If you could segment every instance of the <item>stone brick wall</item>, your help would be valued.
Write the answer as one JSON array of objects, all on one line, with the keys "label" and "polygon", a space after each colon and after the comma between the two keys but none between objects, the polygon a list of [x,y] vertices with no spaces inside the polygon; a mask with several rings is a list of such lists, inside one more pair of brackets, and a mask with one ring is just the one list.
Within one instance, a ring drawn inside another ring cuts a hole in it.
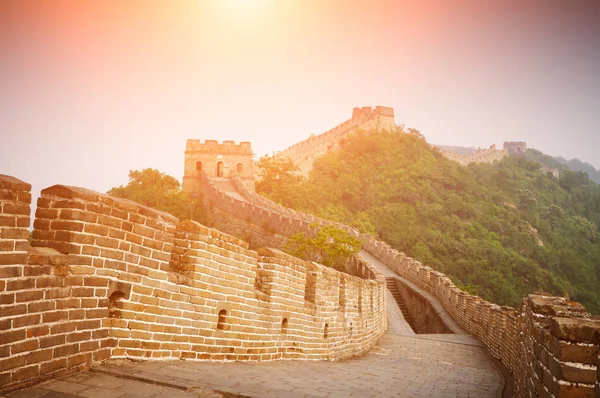
[{"label": "stone brick wall", "polygon": [[312,165],[317,158],[326,153],[335,150],[339,147],[339,143],[342,139],[355,132],[357,128],[362,129],[366,131],[383,129],[387,130],[395,127],[393,108],[378,106],[374,108],[369,107],[355,108],[354,107],[352,117],[334,128],[320,135],[313,135],[306,140],[300,142],[276,154],[275,157],[286,157],[292,160],[296,166],[298,166],[301,174],[306,175],[312,169]]},{"label": "stone brick wall", "polygon": [[[577,303],[568,303],[565,299],[554,297],[544,297],[539,300],[565,306],[569,311],[556,311],[556,315],[562,316],[576,331],[583,330],[594,338],[586,337],[581,333],[574,333],[570,340],[560,336],[553,336],[571,347],[576,346],[587,347],[588,356],[558,357],[552,366],[552,381],[544,391],[540,390],[550,378],[531,377],[531,367],[548,360],[544,351],[538,350],[534,342],[535,336],[526,325],[537,323],[540,316],[539,310],[530,308],[535,301],[525,300],[523,305],[518,311],[511,307],[502,307],[462,291],[446,276],[392,248],[387,244],[348,226],[285,208],[245,188],[244,184],[234,178],[234,183],[248,203],[233,199],[223,199],[216,204],[222,207],[225,213],[237,215],[243,214],[249,222],[259,222],[284,236],[309,229],[311,223],[323,225],[334,225],[360,238],[363,243],[363,249],[374,255],[391,269],[421,288],[437,297],[447,311],[459,325],[483,342],[491,354],[502,362],[515,376],[515,386],[516,396],[557,396],[556,390],[565,397],[568,392],[586,397],[593,393],[594,384],[598,384],[597,367],[592,359],[600,353],[600,319],[592,317]],[[557,366],[562,369],[563,362],[569,362],[567,368],[584,369],[586,379],[578,384],[563,373],[559,373]],[[359,275],[381,280],[381,276],[356,259],[349,268]],[[529,375],[526,383],[518,375]],[[215,190],[215,197],[223,194]],[[552,320],[562,324],[559,318]],[[535,365],[526,367],[527,362]],[[597,380],[591,380],[594,373]]]},{"label": "stone brick wall", "polygon": [[191,221],[180,221],[170,215],[127,200],[114,198],[85,189],[58,185],[43,190],[38,202],[31,247],[27,244],[29,219],[30,185],[3,175],[0,179],[1,238],[0,249],[0,393],[62,374],[80,370],[107,358],[229,360],[251,361],[284,359],[337,360],[364,353],[374,345],[387,328],[384,282],[354,277],[314,263],[307,263],[273,249],[250,250],[247,243]]},{"label": "stone brick wall", "polygon": [[398,279],[396,279],[395,282],[413,320],[413,330],[419,334],[438,334],[453,333],[440,317],[435,309],[427,299]]},{"label": "stone brick wall", "polygon": [[515,391],[517,395],[526,396],[589,397],[594,396],[594,389],[600,379],[598,375],[597,360],[600,350],[600,321],[591,320],[581,305],[561,298],[530,295],[523,303],[522,312],[521,334],[525,337],[519,340],[518,355],[521,359],[519,372],[515,374]]},{"label": "stone brick wall", "polygon": [[469,155],[462,155],[452,152],[446,151],[442,151],[442,154],[447,158],[451,160],[455,161],[464,166],[466,166],[472,163],[493,163],[501,160],[509,154],[509,149],[497,150],[494,144],[488,149],[480,149],[473,153]]}]

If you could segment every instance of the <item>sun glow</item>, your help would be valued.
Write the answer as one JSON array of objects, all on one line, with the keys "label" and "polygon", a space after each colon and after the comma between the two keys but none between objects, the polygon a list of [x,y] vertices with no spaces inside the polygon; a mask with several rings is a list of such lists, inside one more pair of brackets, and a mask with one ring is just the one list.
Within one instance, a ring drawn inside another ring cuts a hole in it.
[{"label": "sun glow", "polygon": [[233,11],[236,10],[242,12],[251,12],[258,11],[265,8],[271,0],[219,0],[218,2],[222,7]]}]

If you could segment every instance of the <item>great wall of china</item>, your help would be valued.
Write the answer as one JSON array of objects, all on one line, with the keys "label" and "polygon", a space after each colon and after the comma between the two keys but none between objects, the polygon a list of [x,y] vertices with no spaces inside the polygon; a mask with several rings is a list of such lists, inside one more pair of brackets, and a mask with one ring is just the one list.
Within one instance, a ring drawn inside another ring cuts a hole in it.
[{"label": "great wall of china", "polygon": [[[230,158],[216,152],[216,167],[187,158],[183,189],[203,191],[212,208],[218,228],[229,235],[134,203],[80,188],[57,185],[43,190],[38,202],[31,243],[29,239],[31,186],[13,177],[0,176],[0,391],[8,391],[91,366],[109,358],[220,360],[255,361],[285,359],[343,359],[369,351],[387,329],[386,277],[361,256],[351,260],[346,274],[288,256],[275,249],[251,249],[248,243],[230,235],[250,239],[252,247],[280,247],[292,233],[310,231],[316,225],[335,225],[362,239],[363,251],[373,256],[440,305],[459,326],[483,342],[489,352],[513,374],[515,397],[569,396],[596,397],[600,395],[600,319],[590,316],[580,304],[556,297],[529,295],[518,310],[499,306],[460,290],[444,275],[377,240],[349,227],[285,208],[255,193],[248,178],[249,169],[234,150]],[[302,172],[307,172],[315,157],[312,150],[329,151],[348,133],[347,124],[326,140],[311,139],[316,146],[304,144],[286,152],[306,162]],[[352,120],[358,115],[368,124],[353,127],[368,128],[379,119],[379,127],[390,128],[387,107],[355,111]],[[242,163],[234,172],[225,177],[228,164]]]}]

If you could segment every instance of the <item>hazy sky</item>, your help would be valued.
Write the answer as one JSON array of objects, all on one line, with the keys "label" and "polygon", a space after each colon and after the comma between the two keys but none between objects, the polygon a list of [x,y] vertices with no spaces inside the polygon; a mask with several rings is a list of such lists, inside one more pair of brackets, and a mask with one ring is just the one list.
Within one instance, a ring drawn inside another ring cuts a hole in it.
[{"label": "hazy sky", "polygon": [[549,154],[576,157],[600,166],[600,2],[568,0],[512,1],[257,0],[115,1],[54,1],[0,0],[0,174],[13,175],[33,184],[34,193],[57,182],[102,191],[127,182],[127,170],[153,167],[181,179],[186,138],[249,141],[258,155],[280,150],[315,133],[319,134],[350,118],[353,106],[382,105],[395,108],[396,123],[419,129],[431,143],[487,147],[508,140],[521,140]]}]

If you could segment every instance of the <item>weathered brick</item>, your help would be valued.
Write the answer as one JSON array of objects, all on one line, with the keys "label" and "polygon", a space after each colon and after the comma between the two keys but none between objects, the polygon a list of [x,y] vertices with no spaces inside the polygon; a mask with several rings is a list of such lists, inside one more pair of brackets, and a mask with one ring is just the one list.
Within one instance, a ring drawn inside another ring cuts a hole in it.
[{"label": "weathered brick", "polygon": [[107,287],[108,285],[108,281],[106,278],[96,277],[85,277],[84,280],[84,284],[85,286],[98,287]]},{"label": "weathered brick", "polygon": [[0,253],[0,278],[5,278],[16,277],[21,276],[22,272],[21,267],[5,267],[5,265],[21,264],[25,264],[27,258],[27,254],[17,253]]},{"label": "weathered brick", "polygon": [[17,343],[11,346],[11,355],[14,355],[22,352],[26,352],[28,351],[30,352],[38,349],[39,347],[39,341],[36,339],[30,339],[22,342]]},{"label": "weathered brick", "polygon": [[10,357],[5,359],[1,359],[0,362],[0,372],[11,369],[23,366],[27,363],[26,362],[25,357],[21,356],[19,357]]},{"label": "weathered brick", "polygon": [[61,287],[57,288],[47,289],[44,292],[44,298],[47,299],[53,299],[69,297],[71,293],[71,288],[69,287]]},{"label": "weathered brick", "polygon": [[75,209],[63,209],[60,213],[60,219],[64,220],[83,221],[87,223],[97,223],[97,215],[93,213],[88,212]]},{"label": "weathered brick", "polygon": [[105,249],[101,249],[100,255],[103,257],[108,258],[115,260],[119,260],[122,261],[124,257],[124,253],[116,250]]},{"label": "weathered brick", "polygon": [[[31,289],[35,287],[35,279],[31,278],[26,278],[28,279],[17,279],[9,280],[6,282],[6,286],[5,290],[10,291],[20,290]],[[0,267],[0,273],[1,271],[3,267]]]},{"label": "weathered brick", "polygon": [[28,328],[26,331],[26,336],[27,338],[38,337],[44,336],[49,334],[50,332],[50,328],[46,325],[40,325],[42,326],[31,327],[33,328]]},{"label": "weathered brick", "polygon": [[84,331],[82,332],[77,332],[71,333],[67,335],[67,343],[79,342],[80,341],[90,340],[91,336],[91,332],[89,331]]},{"label": "weathered brick", "polygon": [[25,302],[41,300],[44,296],[44,292],[39,290],[37,291],[30,291],[20,292],[16,293],[16,301],[20,303],[21,302]]},{"label": "weathered brick", "polygon": [[41,317],[40,314],[30,314],[32,315],[27,315],[19,317],[13,319],[13,328],[21,328],[21,327],[33,325],[39,323]]},{"label": "weathered brick", "polygon": [[109,228],[107,226],[95,224],[85,224],[84,231],[84,232],[96,235],[103,236],[108,236],[109,232]]},{"label": "weathered brick", "polygon": [[6,307],[0,307],[0,318],[5,317],[12,316],[21,315],[26,313],[27,309],[26,305],[22,304],[18,305],[13,305]]},{"label": "weathered brick", "polygon": [[[53,335],[49,336],[45,336],[47,337],[40,338],[40,348],[45,348],[52,347],[60,345],[65,344],[66,340],[66,336],[64,335]],[[62,325],[58,325],[53,327],[52,328],[52,334],[56,333],[55,329]]]},{"label": "weathered brick", "polygon": [[17,200],[22,203],[29,204],[27,205],[31,204],[31,201],[32,197],[30,192],[26,191],[18,191],[18,193]]},{"label": "weathered brick", "polygon": [[9,227],[16,227],[17,223],[16,221],[17,217],[10,215],[6,215],[0,214],[0,227],[6,226]]},{"label": "weathered brick", "polygon": [[24,228],[2,228],[1,231],[1,235],[0,237],[3,239],[25,240],[29,239],[29,237],[30,233],[28,229]]},{"label": "weathered brick", "polygon": [[15,247],[15,241],[0,241],[0,252],[5,251],[13,251]]},{"label": "weathered brick", "polygon": [[35,214],[35,218],[38,219],[54,219],[58,218],[59,210],[57,209],[53,209],[47,208],[37,207]]},{"label": "weathered brick", "polygon": [[62,369],[66,368],[67,364],[67,362],[66,358],[58,358],[51,361],[43,363],[40,366],[40,372],[43,374],[52,373]]},{"label": "weathered brick", "polygon": [[32,378],[38,375],[39,375],[40,370],[39,365],[31,365],[14,371],[12,375],[12,380],[13,382],[27,379]]},{"label": "weathered brick", "polygon": [[15,297],[14,293],[9,293],[5,294],[0,294],[0,305],[2,305],[13,304],[15,301]]},{"label": "weathered brick", "polygon": [[68,318],[68,312],[64,310],[59,310],[61,311],[55,311],[44,313],[42,315],[42,321],[45,323],[57,322],[63,320],[67,320]]},{"label": "weathered brick", "polygon": [[55,347],[53,353],[53,357],[57,358],[60,357],[64,357],[75,354],[79,351],[79,346],[78,342],[73,344],[65,345],[57,347]]},{"label": "weathered brick", "polygon": [[84,224],[80,222],[70,221],[61,221],[55,220],[50,222],[50,229],[52,230],[56,230],[82,232]]},{"label": "weathered brick", "polygon": [[97,309],[90,309],[86,311],[86,319],[103,318],[104,318],[108,317],[109,313],[109,312],[108,308],[101,308]]},{"label": "weathered brick", "polygon": [[4,213],[15,214],[30,216],[30,207],[28,204],[15,202],[11,203],[10,202],[4,204],[3,211]]},{"label": "weathered brick", "polygon": [[101,324],[101,320],[93,319],[95,320],[91,320],[81,321],[77,323],[77,330],[81,330],[96,329],[100,328]]},{"label": "weathered brick", "polygon": [[103,349],[93,353],[93,360],[97,362],[106,360],[110,358],[110,349]]}]

